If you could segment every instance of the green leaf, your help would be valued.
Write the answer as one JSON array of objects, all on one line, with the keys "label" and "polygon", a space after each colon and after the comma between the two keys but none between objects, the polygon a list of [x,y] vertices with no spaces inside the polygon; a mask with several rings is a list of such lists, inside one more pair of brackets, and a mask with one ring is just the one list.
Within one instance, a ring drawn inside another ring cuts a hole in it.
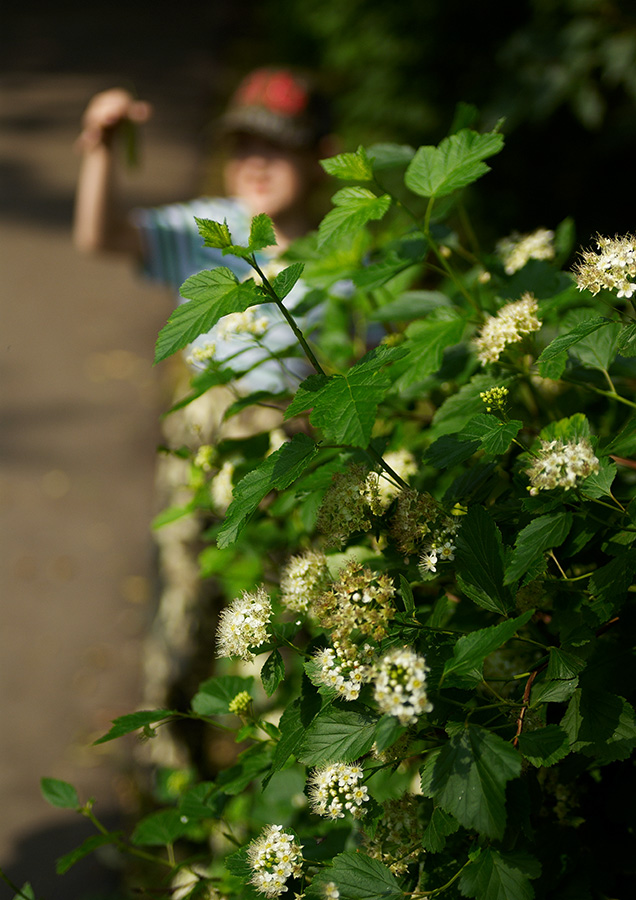
[{"label": "green leaf", "polygon": [[219,792],[214,782],[200,782],[187,790],[179,799],[178,809],[181,815],[194,820],[218,818],[224,801],[223,793]]},{"label": "green leaf", "polygon": [[600,460],[599,472],[590,475],[582,481],[580,488],[582,495],[588,499],[598,499],[605,496],[609,496],[611,492],[611,488],[617,474],[617,467],[613,462],[606,458]]},{"label": "green leaf", "polygon": [[113,720],[112,726],[108,733],[94,742],[95,745],[107,742],[147,726],[151,726],[167,718],[178,714],[172,710],[158,709],[160,710],[140,711],[119,717]]},{"label": "green leaf", "polygon": [[224,770],[217,776],[216,783],[220,791],[231,796],[235,796],[244,792],[249,785],[258,778],[264,775],[270,767],[273,755],[273,749],[271,745],[259,743],[252,745],[240,754],[237,764]]},{"label": "green leaf", "polygon": [[489,838],[502,839],[506,825],[505,791],[507,782],[520,776],[522,757],[508,742],[479,726],[469,725],[464,728],[458,729],[439,752],[426,761],[422,775],[422,790],[467,828],[474,829]]},{"label": "green leaf", "polygon": [[368,181],[373,180],[373,171],[371,162],[363,146],[359,146],[355,153],[348,152],[326,159],[320,161],[321,166],[330,175],[343,180]]},{"label": "green leaf", "polygon": [[442,469],[454,466],[468,459],[480,449],[480,442],[476,440],[470,440],[464,437],[462,433],[450,435],[444,434],[430,445],[424,453],[426,461],[438,469]]},{"label": "green leaf", "polygon": [[208,716],[229,714],[229,705],[236,695],[244,691],[250,692],[253,684],[253,678],[230,675],[225,676],[215,676],[201,683],[198,691],[193,698],[191,704],[192,710],[200,715]]},{"label": "green leaf", "polygon": [[131,843],[137,846],[163,846],[171,844],[185,833],[188,828],[188,823],[182,822],[182,815],[177,809],[164,809],[143,818],[136,826],[131,837]]},{"label": "green leaf", "polygon": [[568,651],[562,650],[551,646],[547,671],[547,677],[554,679],[571,679],[578,675],[586,666],[586,661]]},{"label": "green leaf", "polygon": [[610,320],[604,317],[595,317],[586,319],[569,332],[556,338],[546,347],[538,358],[541,374],[544,375],[541,363],[550,361],[586,337],[599,329],[611,324]]},{"label": "green leaf", "polygon": [[484,159],[500,152],[503,146],[503,136],[496,132],[480,134],[469,129],[462,130],[442,140],[438,147],[430,146],[420,147],[408,167],[405,178],[405,184],[412,191],[420,196],[432,198],[445,196],[475,181],[490,170]]},{"label": "green leaf", "polygon": [[23,886],[20,888],[18,893],[14,895],[13,900],[37,900],[34,890],[29,882],[25,882]]},{"label": "green leaf", "polygon": [[569,511],[541,516],[534,520],[519,533],[515,542],[515,548],[510,562],[506,569],[504,584],[510,584],[522,577],[525,573],[541,556],[548,549],[557,547],[565,541],[572,525],[572,516]]},{"label": "green leaf", "polygon": [[185,347],[200,335],[209,331],[221,317],[231,313],[242,312],[251,306],[261,303],[265,297],[253,281],[239,282],[233,272],[225,267],[218,267],[212,270],[203,271],[189,278],[181,287],[182,296],[190,301],[175,308],[167,323],[160,331],[155,348],[155,363],[162,361],[177,351]]},{"label": "green leaf", "polygon": [[307,730],[298,754],[299,760],[308,766],[316,766],[335,761],[352,762],[369,751],[374,742],[378,718],[365,711],[338,708],[334,705],[327,708],[317,715]]},{"label": "green leaf", "polygon": [[461,527],[456,538],[456,565],[459,583],[463,591],[478,605],[491,611],[506,615],[514,603],[510,590],[504,586],[504,555],[501,534],[491,517],[481,505],[473,505],[462,519]]},{"label": "green leaf", "polygon": [[[585,336],[570,349],[572,356],[586,366],[603,370],[609,369],[615,358],[619,336],[621,332],[621,325],[616,322],[610,321],[601,329],[597,329],[593,332]],[[565,327],[585,325],[590,321],[588,309],[581,310],[570,310],[563,319]]]},{"label": "green leaf", "polygon": [[199,232],[204,241],[204,245],[208,247],[224,250],[232,246],[232,239],[226,220],[222,223],[207,219],[195,217]]},{"label": "green leaf", "polygon": [[535,892],[529,881],[538,877],[541,873],[541,866],[537,859],[524,851],[500,851],[486,846],[462,873],[459,884],[461,892],[466,896],[478,900],[532,900]]},{"label": "green leaf", "polygon": [[352,446],[367,447],[370,440],[378,405],[384,398],[391,386],[391,381],[383,370],[384,366],[402,357],[405,352],[403,348],[378,347],[368,353],[344,375],[334,375],[328,378],[320,375],[312,375],[301,384],[294,399],[286,411],[286,419],[313,407],[310,420],[314,426],[321,429],[327,441]]},{"label": "green leaf", "polygon": [[380,172],[401,167],[406,167],[415,154],[415,149],[409,145],[399,145],[391,143],[378,143],[367,148],[368,154],[372,162],[374,172]]},{"label": "green leaf", "polygon": [[632,357],[636,356],[636,324],[631,324],[623,327],[618,339],[617,347],[620,354],[625,357]]},{"label": "green leaf", "polygon": [[70,784],[64,781],[58,779],[43,777],[40,782],[41,791],[45,800],[55,807],[62,808],[77,809],[80,805],[76,789]]},{"label": "green leaf", "polygon": [[323,219],[319,227],[319,247],[329,241],[334,242],[354,234],[370,221],[381,219],[391,206],[391,197],[387,193],[379,197],[369,190],[361,187],[350,187],[341,190],[331,199],[336,208],[331,210]]},{"label": "green leaf", "polygon": [[431,817],[422,837],[422,845],[428,852],[437,853],[443,850],[446,844],[446,838],[456,832],[460,826],[459,822],[442,809],[436,806],[433,810]]},{"label": "green leaf", "polygon": [[622,697],[602,690],[577,689],[573,695],[561,723],[562,728],[567,732],[573,751],[597,757],[604,763],[628,758],[636,746],[636,717],[633,707]]},{"label": "green leaf", "polygon": [[278,686],[285,676],[285,667],[283,659],[279,651],[277,649],[272,652],[263,665],[261,669],[261,681],[268,697],[272,696]]},{"label": "green leaf", "polygon": [[404,292],[394,300],[371,312],[369,318],[373,321],[401,321],[406,320],[410,321],[420,318],[441,307],[451,307],[451,302],[446,295],[438,291],[416,290]]},{"label": "green leaf", "polygon": [[234,488],[234,498],[227,511],[225,519],[217,537],[217,545],[220,549],[234,543],[249,518],[269,491],[276,489],[281,490],[293,483],[317,455],[318,449],[314,441],[306,435],[300,433],[294,435],[290,441],[283,444],[279,449],[264,460],[258,467],[247,474]]},{"label": "green leaf", "polygon": [[423,380],[430,375],[438,371],[441,366],[444,352],[448,348],[453,346],[461,341],[465,326],[465,320],[454,312],[449,311],[445,318],[435,321],[418,321],[407,328],[409,340],[406,346],[408,354],[400,364],[399,368],[402,374],[399,380],[399,387],[404,388]]},{"label": "green leaf", "polygon": [[636,571],[636,550],[631,549],[615,557],[611,562],[595,571],[589,581],[588,588],[590,594],[598,600],[611,604],[612,608],[620,608],[624,599],[624,595],[633,582]]},{"label": "green leaf", "polygon": [[405,894],[388,868],[379,861],[371,858],[358,851],[347,851],[334,857],[332,865],[321,870],[313,877],[311,887],[307,893],[307,900],[316,900],[324,897],[324,885],[333,881],[338,888],[340,900],[403,900]]},{"label": "green leaf", "polygon": [[508,387],[514,379],[496,379],[487,375],[477,375],[472,378],[468,384],[463,385],[457,393],[447,398],[437,410],[433,418],[432,426],[429,432],[430,439],[437,439],[440,435],[460,432],[470,419],[484,410],[484,406],[480,394],[495,386]]},{"label": "green leaf", "polygon": [[294,700],[292,704],[286,708],[279,722],[281,737],[276,747],[270,771],[263,781],[264,787],[275,772],[283,768],[292,754],[296,755],[307,730],[321,709],[323,699],[305,676],[303,680],[302,695]]},{"label": "green leaf", "polygon": [[251,222],[249,242],[248,248],[251,253],[256,252],[267,247],[274,246],[277,244],[273,223],[270,217],[264,213],[260,213],[252,218]]},{"label": "green leaf", "polygon": [[604,452],[615,455],[628,457],[636,453],[636,416],[632,416],[625,424],[619,432],[608,444],[604,446]]},{"label": "green leaf", "polygon": [[103,846],[117,843],[121,838],[122,832],[112,832],[107,834],[100,834],[92,836],[83,841],[81,845],[74,850],[57,859],[56,864],[56,873],[61,875],[66,873],[73,865],[94,851]]},{"label": "green leaf", "polygon": [[536,767],[550,766],[564,758],[570,751],[570,742],[567,734],[559,725],[549,725],[534,731],[522,733],[519,738],[518,746],[521,753]]},{"label": "green leaf", "polygon": [[578,687],[578,676],[568,679],[549,679],[537,680],[534,684],[531,691],[530,704],[531,708],[535,708],[541,704],[550,702],[561,703],[567,701]]},{"label": "green leaf", "polygon": [[298,281],[303,273],[304,267],[304,263],[294,263],[275,276],[272,282],[272,286],[281,300],[285,298],[291,291]]},{"label": "green leaf", "polygon": [[415,610],[415,606],[412,588],[409,582],[401,572],[400,575],[400,591],[406,612],[411,615]]},{"label": "green leaf", "polygon": [[377,723],[375,734],[375,747],[377,752],[380,753],[394,744],[407,730],[406,726],[402,726],[399,721],[395,716],[387,715],[383,715]]},{"label": "green leaf", "polygon": [[483,663],[486,657],[515,635],[529,620],[533,614],[534,610],[528,610],[518,617],[499,624],[475,631],[460,638],[455,645],[453,656],[446,661],[440,685],[466,687],[474,687],[483,680]]},{"label": "green leaf", "polygon": [[523,422],[515,420],[504,423],[494,415],[486,414],[479,414],[470,420],[462,430],[461,434],[471,439],[479,439],[486,454],[499,455],[507,451],[513,440],[523,426]]}]

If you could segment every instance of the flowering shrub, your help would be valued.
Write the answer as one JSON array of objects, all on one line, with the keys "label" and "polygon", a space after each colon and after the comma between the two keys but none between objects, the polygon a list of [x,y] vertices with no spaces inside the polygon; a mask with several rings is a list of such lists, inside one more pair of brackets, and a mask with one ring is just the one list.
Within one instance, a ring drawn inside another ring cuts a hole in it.
[{"label": "flowering shrub", "polygon": [[[462,191],[489,171],[486,161],[503,149],[502,135],[463,129],[433,147],[377,146],[325,160],[326,172],[346,182],[317,232],[288,250],[286,267],[268,280],[258,254],[276,240],[267,216],[255,216],[248,246],[235,246],[225,223],[200,222],[204,242],[248,260],[259,279],[240,282],[224,267],[190,278],[181,291],[191,301],[178,308],[158,337],[158,361],[183,348],[221,318],[273,301],[293,329],[308,375],[283,393],[241,396],[225,415],[262,403],[279,407],[285,435],[254,435],[232,442],[232,465],[207,447],[191,454],[199,473],[193,502],[171,518],[198,509],[210,525],[200,566],[230,593],[219,620],[216,672],[199,687],[189,709],[143,710],[119,717],[101,743],[140,729],[150,739],[158,727],[182,718],[198,718],[214,733],[236,732],[237,754],[211,778],[181,778],[161,809],[141,818],[129,839],[106,830],[66,783],[45,778],[44,793],[57,806],[74,807],[96,822],[101,833],[59,861],[61,871],[107,842],[176,875],[187,868],[191,896],[336,898],[362,900],[438,897],[509,900],[627,896],[635,865],[624,841],[636,825],[631,806],[614,816],[610,803],[634,790],[633,751],[636,743],[633,579],[636,571],[636,325],[632,303],[633,238],[599,239],[600,256],[586,251],[572,275],[572,223],[482,251],[462,206]],[[322,331],[313,343],[285,308],[285,297],[299,281],[305,286],[304,307],[322,304]],[[193,382],[192,399],[232,376],[231,364],[208,358]],[[164,896],[161,877],[146,892]]]}]

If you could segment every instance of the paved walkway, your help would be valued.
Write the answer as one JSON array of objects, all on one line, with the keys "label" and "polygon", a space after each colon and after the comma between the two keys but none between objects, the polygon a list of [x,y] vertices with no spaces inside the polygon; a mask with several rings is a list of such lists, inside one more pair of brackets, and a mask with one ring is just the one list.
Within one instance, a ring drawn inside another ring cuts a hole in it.
[{"label": "paved walkway", "polygon": [[[71,150],[80,114],[93,91],[110,85],[102,78],[30,73],[0,76],[2,102],[0,244],[1,297],[0,578],[2,613],[0,628],[0,865],[16,884],[30,880],[39,899],[103,897],[111,879],[99,863],[85,860],[63,877],[54,876],[54,860],[93,831],[78,816],[50,808],[39,796],[39,777],[46,775],[74,782],[82,798],[97,797],[96,811],[112,816],[133,802],[126,750],[116,743],[93,749],[90,742],[106,730],[112,717],[134,710],[138,698],[139,648],[152,608],[152,544],[149,535],[154,449],[157,443],[160,372],[151,366],[154,337],[172,308],[169,299],[156,289],[140,283],[125,262],[80,258],[70,244],[69,229],[77,159]],[[195,156],[181,126],[185,112],[174,105],[159,108],[144,145],[145,165],[127,186],[136,202],[158,202],[190,195],[196,177]],[[12,891],[0,882],[0,900],[14,896]]]}]

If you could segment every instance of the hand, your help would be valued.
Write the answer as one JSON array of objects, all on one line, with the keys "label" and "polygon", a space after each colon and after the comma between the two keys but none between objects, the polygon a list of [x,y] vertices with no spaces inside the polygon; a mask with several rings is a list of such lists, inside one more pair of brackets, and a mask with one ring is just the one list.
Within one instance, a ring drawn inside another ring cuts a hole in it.
[{"label": "hand", "polygon": [[146,122],[152,116],[152,107],[148,102],[136,100],[127,90],[116,88],[96,94],[89,103],[82,120],[83,127],[77,142],[77,147],[82,151],[92,150],[101,144],[109,144],[119,125],[126,120],[136,123]]}]

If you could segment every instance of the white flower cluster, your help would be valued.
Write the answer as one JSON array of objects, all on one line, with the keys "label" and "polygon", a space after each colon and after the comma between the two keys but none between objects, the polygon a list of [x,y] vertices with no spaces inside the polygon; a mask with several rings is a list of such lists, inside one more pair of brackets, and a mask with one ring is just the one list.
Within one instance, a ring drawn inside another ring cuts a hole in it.
[{"label": "white flower cluster", "polygon": [[496,362],[507,345],[521,341],[524,335],[541,329],[541,321],[536,317],[537,303],[533,295],[527,292],[522,295],[520,300],[507,304],[499,310],[495,317],[489,316],[478,336],[474,341],[479,361],[483,364]]},{"label": "white flower cluster", "polygon": [[348,764],[340,762],[335,762],[315,770],[308,780],[310,806],[313,812],[330,819],[344,818],[346,811],[350,811],[354,818],[361,818],[365,811],[362,805],[369,800],[367,787],[362,785],[363,771],[362,767],[356,764]]},{"label": "white flower cluster", "polygon": [[233,498],[233,479],[235,468],[235,460],[230,459],[225,461],[221,468],[212,480],[210,487],[211,500],[216,511],[223,512],[228,508]]},{"label": "white flower cluster", "polygon": [[531,233],[523,234],[515,232],[499,241],[496,246],[496,251],[502,260],[506,273],[510,276],[525,266],[530,259],[545,260],[553,259],[555,255],[554,240],[554,232],[544,228],[540,228]]},{"label": "white flower cluster", "polygon": [[256,307],[251,307],[243,312],[232,313],[221,318],[218,323],[216,331],[219,340],[225,340],[240,334],[247,334],[257,337],[261,337],[267,330],[269,323],[268,319],[264,316],[256,317]]},{"label": "white flower cluster", "polygon": [[598,235],[596,240],[598,251],[589,250],[582,253],[581,260],[575,269],[576,280],[579,290],[586,289],[596,295],[602,288],[617,292],[617,298],[631,298],[636,291],[636,236],[632,235],[610,238]]},{"label": "white flower cluster", "polygon": [[301,612],[306,612],[330,585],[331,579],[325,555],[320,552],[309,550],[300,555],[291,557],[283,569],[280,582],[281,594],[281,602],[290,610]]},{"label": "white flower cluster", "polygon": [[402,724],[414,724],[420,715],[431,711],[433,707],[428,699],[426,691],[426,674],[429,670],[424,659],[408,647],[394,649],[378,663],[375,673],[375,699],[382,712],[397,717]]},{"label": "white flower cluster", "polygon": [[237,599],[220,613],[217,635],[218,657],[238,657],[246,661],[253,661],[254,655],[249,648],[259,646],[268,640],[267,625],[272,614],[271,600],[263,587],[259,587],[255,593],[244,592],[242,597]]},{"label": "white flower cluster", "polygon": [[192,365],[195,363],[204,363],[211,359],[213,359],[216,353],[216,344],[213,342],[207,342],[202,346],[196,346],[192,347],[191,353],[187,356],[186,361],[188,365]]},{"label": "white flower cluster", "polygon": [[281,825],[267,825],[260,836],[249,845],[247,855],[249,864],[253,871],[251,882],[258,891],[269,897],[276,897],[288,890],[285,882],[291,877],[299,877],[302,872],[302,846],[298,844],[293,835],[283,831]]},{"label": "white flower cluster", "polygon": [[[357,651],[350,647],[341,647],[338,642],[334,641],[336,649],[330,648],[318,650],[314,655],[313,660],[319,668],[318,677],[323,684],[336,690],[344,700],[354,700],[358,698],[362,686],[369,678],[369,668],[360,659]],[[362,650],[363,656],[373,652],[369,645],[365,644]]]},{"label": "white flower cluster", "polygon": [[204,444],[199,447],[194,460],[194,465],[202,469],[206,472],[212,471],[212,461],[214,454],[214,447],[209,444]]},{"label": "white flower cluster", "polygon": [[447,517],[444,525],[437,531],[425,545],[420,557],[419,570],[422,575],[429,573],[436,573],[438,562],[453,561],[456,548],[454,541],[455,536],[461,524]]},{"label": "white flower cluster", "polygon": [[[367,500],[375,514],[380,514],[385,511],[400,491],[400,487],[391,480],[385,471],[378,472],[370,472],[367,476],[366,482],[367,486]],[[406,449],[387,452],[384,456],[385,461],[405,482],[417,471],[417,464],[413,455]]]},{"label": "white flower cluster", "polygon": [[599,471],[599,462],[588,439],[584,438],[577,440],[572,439],[566,443],[560,440],[541,441],[541,446],[532,464],[526,471],[530,481],[529,493],[535,497],[540,490],[550,490],[560,487],[570,490],[581,480]]}]

